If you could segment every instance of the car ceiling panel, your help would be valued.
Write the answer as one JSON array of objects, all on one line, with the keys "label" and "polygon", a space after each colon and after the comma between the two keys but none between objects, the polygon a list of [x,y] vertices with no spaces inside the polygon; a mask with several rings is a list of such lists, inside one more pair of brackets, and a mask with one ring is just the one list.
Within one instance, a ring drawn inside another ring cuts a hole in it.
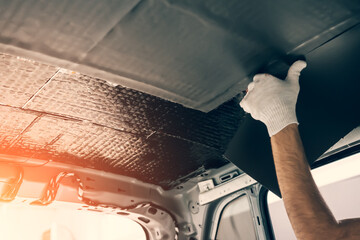
[{"label": "car ceiling panel", "polygon": [[84,54],[101,40],[111,29],[115,25],[140,1],[134,0],[110,1],[83,0],[85,1],[78,0],[74,1],[70,0],[60,1],[53,0],[49,1],[39,1],[35,0],[23,1],[19,0],[17,1],[1,1],[0,16],[1,42],[6,44],[9,43],[19,47],[47,54],[51,56],[64,58],[73,61],[77,61],[82,58]]},{"label": "car ceiling panel", "polygon": [[337,35],[344,26],[349,27],[359,21],[358,16],[360,5],[359,1],[289,1],[283,0],[271,1],[179,1],[175,0],[161,1],[144,0],[132,1],[87,1],[83,0],[69,1],[19,1],[1,1],[0,28],[0,50],[80,72],[154,95],[193,108],[204,111],[210,111],[237,94],[240,90],[244,90],[250,80],[249,76],[259,70],[270,61],[280,58],[290,53],[304,54]]}]

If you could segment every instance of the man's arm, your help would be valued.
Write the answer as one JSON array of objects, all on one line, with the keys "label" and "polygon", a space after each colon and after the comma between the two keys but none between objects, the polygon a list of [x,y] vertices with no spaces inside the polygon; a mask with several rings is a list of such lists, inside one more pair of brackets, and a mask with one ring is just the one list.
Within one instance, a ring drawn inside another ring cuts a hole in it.
[{"label": "man's arm", "polygon": [[281,80],[268,74],[259,74],[254,76],[253,82],[248,85],[248,92],[240,104],[246,112],[250,113],[253,118],[261,121],[266,125],[271,141],[276,172],[280,188],[284,201],[286,210],[293,228],[298,239],[302,239],[307,240],[316,239],[360,239],[360,219],[351,219],[337,222],[321,196],[317,187],[312,177],[302,144],[297,125],[298,125],[295,108],[299,91],[299,79],[300,73],[306,66],[305,61],[296,61],[289,69],[288,74],[285,80]]},{"label": "man's arm", "polygon": [[320,193],[312,177],[310,170],[304,151],[299,133],[297,124],[290,124],[276,134],[271,137],[272,148],[276,171],[279,184],[286,210],[296,236],[299,239],[356,239],[360,239],[360,219],[350,219],[338,223],[327,206]]}]

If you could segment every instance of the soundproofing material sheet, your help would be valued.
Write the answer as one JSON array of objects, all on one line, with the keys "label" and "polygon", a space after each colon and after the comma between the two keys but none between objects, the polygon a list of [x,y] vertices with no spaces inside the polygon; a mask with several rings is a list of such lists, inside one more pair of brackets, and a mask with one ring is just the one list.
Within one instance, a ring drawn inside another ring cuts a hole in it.
[{"label": "soundproofing material sheet", "polygon": [[360,1],[312,0],[295,1],[279,0],[272,1],[232,0],[223,1],[213,0],[200,1],[184,0],[166,0],[162,1],[146,0],[101,1],[91,0],[66,0],[60,1],[14,0],[12,1],[0,1],[0,51],[76,71],[175,102],[188,107],[207,112],[215,108],[244,90],[251,80],[251,76],[269,63],[289,54],[305,54],[359,22]]},{"label": "soundproofing material sheet", "polygon": [[210,168],[222,166],[229,162],[222,156],[244,114],[236,99],[230,100],[214,110],[207,113],[195,110],[134,90],[117,85],[76,72],[5,54],[0,54],[0,154],[12,155],[32,159],[61,162],[106,171],[136,178],[145,182],[156,184],[168,189]]}]

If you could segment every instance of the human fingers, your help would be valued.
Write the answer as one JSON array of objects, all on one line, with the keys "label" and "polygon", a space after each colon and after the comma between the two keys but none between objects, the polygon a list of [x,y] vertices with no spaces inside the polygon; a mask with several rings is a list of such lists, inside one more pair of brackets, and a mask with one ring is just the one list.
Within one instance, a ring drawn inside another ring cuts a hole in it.
[{"label": "human fingers", "polygon": [[299,60],[298,60],[290,66],[286,79],[291,82],[298,82],[301,71],[307,66],[307,63],[305,61]]}]

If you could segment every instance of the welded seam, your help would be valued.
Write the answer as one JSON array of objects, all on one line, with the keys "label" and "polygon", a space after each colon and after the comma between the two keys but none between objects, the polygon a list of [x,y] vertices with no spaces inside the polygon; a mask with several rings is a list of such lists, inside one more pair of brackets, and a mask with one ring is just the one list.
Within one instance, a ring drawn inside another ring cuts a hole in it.
[{"label": "welded seam", "polygon": [[58,68],[56,72],[39,88],[29,99],[21,108],[24,109],[29,105],[32,101],[46,86],[50,84],[50,83],[56,76],[59,72],[60,72],[61,68]]}]

